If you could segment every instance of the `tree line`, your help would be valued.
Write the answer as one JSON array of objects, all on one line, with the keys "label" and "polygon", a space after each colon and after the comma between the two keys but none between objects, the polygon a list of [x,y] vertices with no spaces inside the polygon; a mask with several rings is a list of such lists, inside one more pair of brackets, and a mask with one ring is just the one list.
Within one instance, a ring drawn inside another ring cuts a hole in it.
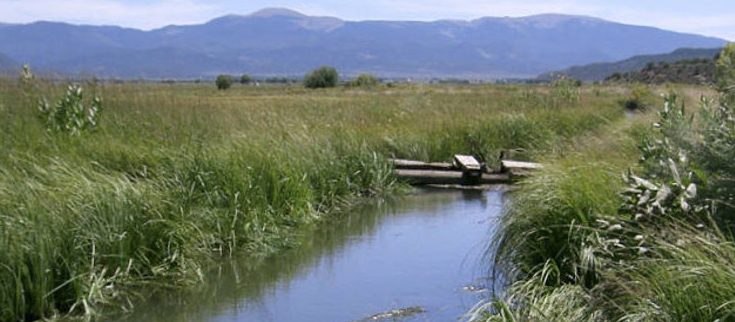
[{"label": "tree line", "polygon": [[[305,75],[302,82],[305,87],[310,89],[335,87],[339,84],[340,78],[339,74],[335,68],[328,66],[322,66],[313,70]],[[238,78],[225,74],[221,74],[216,77],[215,84],[219,90],[227,90],[237,81],[242,84],[246,85],[254,82],[254,80],[250,75],[244,74]],[[355,78],[344,83],[346,87],[370,87],[377,86],[380,82],[376,77],[370,74],[362,73]],[[264,80],[267,83],[292,83],[299,81],[285,77],[271,77]]]}]

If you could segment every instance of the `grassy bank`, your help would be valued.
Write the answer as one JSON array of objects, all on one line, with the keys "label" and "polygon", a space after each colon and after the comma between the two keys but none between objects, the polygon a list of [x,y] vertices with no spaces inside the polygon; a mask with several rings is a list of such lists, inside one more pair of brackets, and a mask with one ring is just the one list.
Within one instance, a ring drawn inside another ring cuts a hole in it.
[{"label": "grassy bank", "polygon": [[222,92],[207,84],[82,84],[87,95],[96,94],[104,99],[99,128],[81,135],[47,132],[39,120],[35,100],[44,97],[53,102],[62,95],[68,83],[36,80],[30,86],[13,79],[0,79],[0,250],[0,321],[32,320],[70,315],[91,318],[108,307],[128,306],[125,299],[149,283],[185,286],[202,280],[200,267],[214,256],[242,252],[260,256],[293,246],[296,234],[326,214],[334,214],[360,199],[391,195],[402,189],[392,176],[386,157],[402,157],[438,161],[449,160],[454,153],[473,154],[492,162],[501,149],[524,148],[529,160],[563,147],[569,139],[591,132],[623,116],[618,89],[496,86],[406,86],[365,91],[340,89],[310,91],[293,87],[238,87]]},{"label": "grassy bank", "polygon": [[[735,128],[732,113],[733,93],[679,88],[674,90],[684,96],[670,93],[650,117],[624,121],[609,127],[605,135],[584,139],[576,153],[557,155],[544,161],[549,166],[523,184],[503,220],[491,250],[496,270],[507,281],[508,291],[478,305],[471,318],[477,321],[735,321],[735,271],[732,267],[735,245],[733,241],[733,147]],[[697,99],[703,94],[719,100]]]}]

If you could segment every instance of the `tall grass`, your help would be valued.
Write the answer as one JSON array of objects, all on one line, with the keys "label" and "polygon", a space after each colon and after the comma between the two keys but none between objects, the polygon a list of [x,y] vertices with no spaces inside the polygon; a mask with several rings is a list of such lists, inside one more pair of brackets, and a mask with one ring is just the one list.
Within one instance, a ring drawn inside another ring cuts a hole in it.
[{"label": "tall grass", "polygon": [[77,136],[46,132],[37,118],[36,99],[60,97],[66,83],[37,80],[30,91],[17,81],[0,78],[0,230],[0,320],[33,320],[70,314],[91,318],[111,307],[128,306],[126,299],[147,283],[184,286],[202,281],[201,268],[214,255],[246,254],[263,256],[295,245],[296,234],[326,214],[334,214],[359,200],[395,194],[403,188],[393,176],[386,158],[398,156],[432,160],[449,160],[453,153],[475,154],[491,161],[501,149],[525,147],[528,159],[555,150],[569,139],[594,130],[623,115],[615,94],[585,93],[573,101],[557,98],[547,88],[496,87],[490,86],[443,87],[413,86],[366,91],[341,89],[312,91],[282,87],[236,87],[224,93],[211,86],[151,84],[83,84],[86,92],[103,98],[104,111],[97,129]]},{"label": "tall grass", "polygon": [[496,283],[504,283],[504,292],[478,304],[468,318],[474,321],[591,321],[604,320],[601,310],[594,305],[597,300],[589,290],[598,284],[604,262],[609,261],[606,249],[616,247],[614,240],[600,224],[616,212],[622,200],[618,193],[623,186],[620,175],[627,165],[635,161],[636,142],[629,134],[633,128],[638,128],[637,122],[623,121],[608,126],[595,134],[567,142],[568,146],[557,150],[542,160],[546,167],[522,182],[519,189],[513,195],[497,229],[494,241],[488,250]]},{"label": "tall grass", "polygon": [[608,290],[613,290],[620,295],[611,300],[612,306],[618,308],[614,312],[623,321],[729,321],[735,319],[735,271],[731,262],[735,259],[735,246],[731,239],[681,222],[667,226],[667,237],[652,238],[650,247],[656,254],[624,266],[612,273],[611,279],[616,281],[605,286]]},{"label": "tall grass", "polygon": [[[569,153],[569,149],[559,149],[562,153],[545,161],[549,166],[523,183],[502,223],[490,252],[494,252],[494,269],[507,283],[507,291],[479,304],[469,318],[476,321],[729,321],[735,319],[733,305],[735,276],[731,262],[735,253],[731,233],[731,205],[722,201],[733,196],[728,184],[733,176],[724,162],[732,152],[732,120],[727,106],[719,106],[703,101],[698,115],[687,110],[669,95],[663,109],[650,120],[627,120],[611,127],[604,137],[590,137],[574,143],[576,153]],[[620,173],[629,173],[624,181],[620,179]]]}]

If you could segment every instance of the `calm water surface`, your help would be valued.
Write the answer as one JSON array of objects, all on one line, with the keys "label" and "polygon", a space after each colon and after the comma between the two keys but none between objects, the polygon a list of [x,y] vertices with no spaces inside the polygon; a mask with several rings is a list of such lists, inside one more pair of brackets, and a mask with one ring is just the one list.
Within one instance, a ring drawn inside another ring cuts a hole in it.
[{"label": "calm water surface", "polygon": [[488,284],[482,277],[488,274],[482,258],[484,249],[503,205],[502,192],[492,191],[426,189],[394,203],[368,207],[334,220],[318,228],[298,249],[258,261],[235,258],[223,263],[207,274],[207,282],[196,291],[183,294],[160,294],[146,304],[136,307],[136,313],[123,319],[129,321],[281,322],[343,322],[358,321],[388,310],[420,306],[426,311],[407,317],[399,321],[456,321],[484,295],[481,290]]}]

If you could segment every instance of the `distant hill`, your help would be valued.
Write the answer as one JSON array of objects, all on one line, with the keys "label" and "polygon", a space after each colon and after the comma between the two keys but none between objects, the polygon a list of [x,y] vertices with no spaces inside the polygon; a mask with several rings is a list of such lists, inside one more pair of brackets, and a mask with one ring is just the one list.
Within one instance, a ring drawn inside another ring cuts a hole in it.
[{"label": "distant hill", "polygon": [[580,66],[575,66],[562,70],[549,73],[544,73],[538,77],[542,80],[548,80],[559,75],[565,75],[588,82],[597,81],[601,81],[616,73],[621,74],[628,73],[640,70],[648,65],[663,62],[672,63],[684,60],[710,59],[716,56],[720,52],[721,48],[709,48],[705,49],[685,48],[678,49],[668,54],[648,55],[640,55],[620,61],[611,63],[596,63]]},{"label": "distant hill", "polygon": [[337,18],[308,16],[286,9],[267,9],[248,15],[228,15],[199,25],[173,26],[147,31],[110,26],[81,26],[55,22],[39,22],[28,24],[0,24],[0,51],[19,61],[30,63],[35,70],[50,70],[66,73],[132,78],[175,78],[212,77],[221,73],[263,75],[301,75],[320,65],[335,66],[344,76],[367,72],[383,76],[490,78],[513,77],[534,77],[542,72],[601,61],[615,61],[636,55],[668,52],[683,47],[707,48],[725,46],[726,40],[645,27],[626,25],[589,17],[561,15],[542,15],[518,18],[483,18],[470,21],[345,21]]},{"label": "distant hill", "polygon": [[652,84],[673,83],[689,84],[710,85],[715,83],[716,60],[713,58],[700,58],[683,60],[671,63],[663,61],[658,63],[649,63],[643,68],[637,71],[622,73],[615,73],[604,80],[608,82],[632,82]]}]

